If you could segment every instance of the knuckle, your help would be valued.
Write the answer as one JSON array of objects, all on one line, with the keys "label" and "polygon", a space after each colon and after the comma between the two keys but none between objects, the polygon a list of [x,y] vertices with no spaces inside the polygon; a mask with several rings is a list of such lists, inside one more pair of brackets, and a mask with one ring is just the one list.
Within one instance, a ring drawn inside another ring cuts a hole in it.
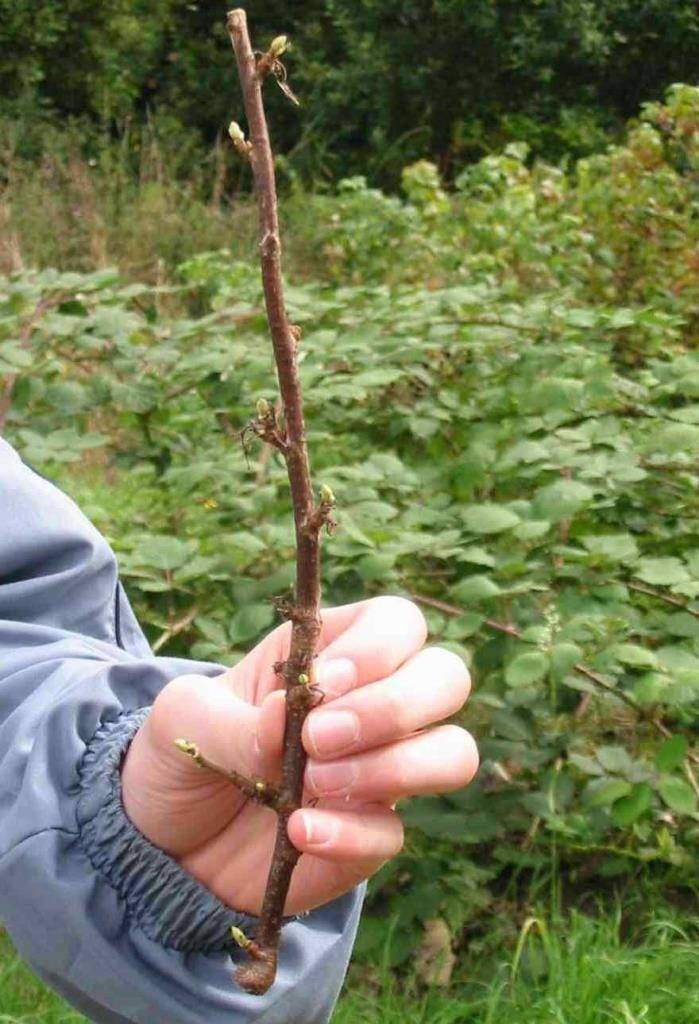
[{"label": "knuckle", "polygon": [[370,603],[374,608],[394,621],[398,620],[407,625],[412,625],[413,629],[421,634],[423,642],[427,634],[427,626],[425,618],[421,610],[416,603],[407,598],[397,595],[382,595],[372,599]]},{"label": "knuckle", "polygon": [[380,735],[391,738],[413,729],[414,725],[413,721],[414,715],[410,702],[406,701],[403,693],[397,689],[387,687],[384,696],[381,707],[376,709],[375,721]]},{"label": "knuckle", "polygon": [[171,680],[160,692],[155,699],[153,707],[154,713],[157,709],[161,713],[166,710],[181,706],[182,702],[196,698],[197,692],[201,690],[202,686],[209,682],[208,677],[191,674],[187,674]]},{"label": "knuckle", "polygon": [[208,677],[191,674],[176,677],[168,683],[155,698],[152,710],[148,720],[154,736],[161,741],[168,741],[173,738],[170,734],[176,722],[181,720],[185,711],[195,703],[204,686],[212,682]]}]

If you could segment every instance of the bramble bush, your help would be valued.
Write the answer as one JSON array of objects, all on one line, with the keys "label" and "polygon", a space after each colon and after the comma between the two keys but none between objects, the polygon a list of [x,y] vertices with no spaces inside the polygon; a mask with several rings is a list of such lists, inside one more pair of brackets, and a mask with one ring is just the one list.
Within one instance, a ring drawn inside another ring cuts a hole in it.
[{"label": "bramble bush", "polygon": [[[372,956],[386,937],[386,918],[397,921],[391,955],[398,962],[413,950],[420,921],[442,915],[454,935],[478,944],[477,915],[516,905],[521,880],[559,905],[582,881],[655,876],[680,887],[693,885],[699,842],[696,724],[699,702],[699,355],[696,350],[699,90],[675,85],[663,105],[648,106],[624,143],[565,172],[528,161],[518,145],[464,170],[448,194],[430,164],[413,165],[404,172],[405,203],[350,179],[337,193],[311,201],[325,276],[289,284],[290,318],[303,328],[301,364],[316,476],[338,496],[340,528],[324,562],[325,600],[334,603],[392,590],[423,601],[433,640],[454,649],[470,663],[476,685],[466,720],[479,739],[483,762],[477,781],[464,792],[412,800],[403,811],[410,830],[405,853],[379,875],[372,892],[384,915],[366,920],[359,948]],[[292,579],[293,544],[284,467],[240,434],[260,398],[275,399],[257,269],[219,252],[199,255],[180,266],[176,281],[158,288],[126,281],[115,272],[26,271],[4,279],[0,289],[0,375],[16,375],[5,432],[26,458],[69,490],[113,543],[130,594],[157,650],[233,662],[276,621],[271,597],[285,593]],[[516,912],[500,915],[500,936],[516,929]]]}]

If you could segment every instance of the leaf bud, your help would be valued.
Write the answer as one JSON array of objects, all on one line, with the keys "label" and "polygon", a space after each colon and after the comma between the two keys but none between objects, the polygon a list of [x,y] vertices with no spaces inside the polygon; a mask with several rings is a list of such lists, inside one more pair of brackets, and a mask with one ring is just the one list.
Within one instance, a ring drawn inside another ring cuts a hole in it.
[{"label": "leaf bud", "polygon": [[264,398],[259,398],[256,404],[256,408],[257,414],[260,419],[264,419],[269,415],[271,407],[269,402]]},{"label": "leaf bud", "polygon": [[241,948],[245,949],[249,948],[252,942],[241,929],[235,926],[231,926],[230,931],[233,939]]},{"label": "leaf bud", "polygon": [[229,135],[233,142],[237,145],[245,142],[245,135],[237,122],[232,121],[229,126]]},{"label": "leaf bud", "polygon": [[335,497],[333,492],[330,487],[324,484],[320,490],[320,496],[322,504],[331,505],[335,505]]},{"label": "leaf bud", "polygon": [[285,35],[281,35],[274,38],[271,43],[269,49],[270,55],[275,59],[280,57],[288,48],[288,37]]},{"label": "leaf bud", "polygon": [[309,684],[309,676],[305,673],[301,673],[298,677],[298,683],[305,686]]}]

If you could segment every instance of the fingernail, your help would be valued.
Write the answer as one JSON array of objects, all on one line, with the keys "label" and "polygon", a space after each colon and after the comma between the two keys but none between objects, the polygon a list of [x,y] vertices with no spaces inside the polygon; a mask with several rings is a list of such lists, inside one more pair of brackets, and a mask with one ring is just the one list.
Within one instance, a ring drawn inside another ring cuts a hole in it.
[{"label": "fingernail", "polygon": [[305,846],[321,847],[329,845],[336,839],[338,832],[338,823],[330,817],[309,812],[302,812],[303,827],[305,832]]},{"label": "fingernail", "polygon": [[357,771],[356,762],[346,760],[333,763],[327,763],[311,762],[308,767],[308,782],[311,789],[318,795],[341,795],[350,790],[357,777]]},{"label": "fingernail", "polygon": [[353,661],[347,658],[338,658],[318,663],[316,674],[317,683],[327,698],[337,697],[350,690],[356,686],[358,675],[356,666]]},{"label": "fingernail", "polygon": [[352,746],[360,737],[360,724],[357,715],[350,711],[324,711],[320,710],[310,715],[308,721],[309,736],[312,748],[317,755],[338,754]]}]

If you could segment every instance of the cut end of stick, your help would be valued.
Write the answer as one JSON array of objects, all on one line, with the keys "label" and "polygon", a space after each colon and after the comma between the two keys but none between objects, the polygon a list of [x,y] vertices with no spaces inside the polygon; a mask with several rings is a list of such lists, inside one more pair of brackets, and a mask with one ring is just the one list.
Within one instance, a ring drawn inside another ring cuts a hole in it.
[{"label": "cut end of stick", "polygon": [[227,15],[227,26],[229,31],[236,30],[240,30],[241,27],[246,25],[246,13],[244,9],[240,8],[236,8],[229,11]]},{"label": "cut end of stick", "polygon": [[272,985],[275,979],[277,968],[277,953],[262,951],[258,948],[257,952],[253,954],[254,958],[241,966],[234,972],[234,978],[237,984],[248,993],[255,995],[264,995]]}]

